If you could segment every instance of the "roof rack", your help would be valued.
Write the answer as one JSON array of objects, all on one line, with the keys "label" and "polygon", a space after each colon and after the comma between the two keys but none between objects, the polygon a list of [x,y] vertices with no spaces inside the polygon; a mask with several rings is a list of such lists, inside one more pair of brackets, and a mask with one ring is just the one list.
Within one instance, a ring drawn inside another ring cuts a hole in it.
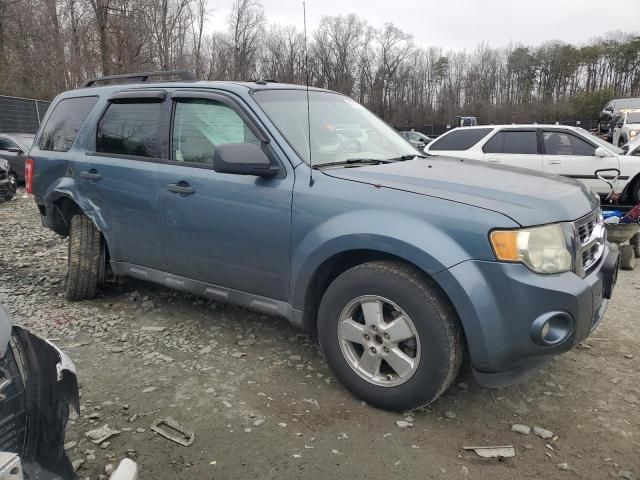
[{"label": "roof rack", "polygon": [[81,88],[94,86],[97,82],[108,82],[114,80],[131,80],[123,83],[127,83],[148,82],[149,77],[172,76],[179,77],[180,80],[191,81],[196,80],[196,76],[192,72],[185,70],[174,70],[170,71],[159,71],[124,74],[105,76],[93,79],[86,80],[81,86]]}]

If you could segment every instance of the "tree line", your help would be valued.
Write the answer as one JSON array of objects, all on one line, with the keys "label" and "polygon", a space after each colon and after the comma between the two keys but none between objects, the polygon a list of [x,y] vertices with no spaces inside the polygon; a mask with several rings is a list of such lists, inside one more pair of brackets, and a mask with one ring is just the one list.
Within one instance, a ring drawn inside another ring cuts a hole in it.
[{"label": "tree line", "polygon": [[410,34],[389,23],[376,28],[355,14],[323,17],[318,27],[306,37],[300,28],[269,23],[265,9],[258,0],[236,0],[226,20],[226,31],[206,33],[206,24],[212,14],[207,8],[207,0],[0,0],[0,94],[47,99],[92,77],[137,71],[187,69],[206,80],[237,80],[268,79],[327,88],[348,94],[396,126],[452,123],[456,115],[477,115],[482,123],[548,121],[595,118],[605,101],[618,97],[640,97],[640,35],[618,32],[595,38],[581,46],[550,40],[533,46],[514,45],[496,49],[482,42],[472,51],[445,51],[441,47],[417,45]]}]

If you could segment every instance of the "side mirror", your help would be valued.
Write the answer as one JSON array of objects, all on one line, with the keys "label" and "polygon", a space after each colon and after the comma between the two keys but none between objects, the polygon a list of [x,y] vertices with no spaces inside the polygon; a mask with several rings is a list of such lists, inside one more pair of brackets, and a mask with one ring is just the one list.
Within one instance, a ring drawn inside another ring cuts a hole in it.
[{"label": "side mirror", "polygon": [[606,157],[612,156],[606,149],[600,146],[595,149],[594,155],[601,158]]},{"label": "side mirror", "polygon": [[279,169],[272,166],[270,160],[262,150],[254,144],[246,143],[241,143],[237,144],[222,144],[215,147],[213,162],[213,169],[219,173],[223,173],[241,175],[250,175],[262,177],[272,177],[278,174]]},{"label": "side mirror", "polygon": [[21,148],[17,147],[11,147],[6,150],[9,152],[19,154],[23,154],[24,152]]}]

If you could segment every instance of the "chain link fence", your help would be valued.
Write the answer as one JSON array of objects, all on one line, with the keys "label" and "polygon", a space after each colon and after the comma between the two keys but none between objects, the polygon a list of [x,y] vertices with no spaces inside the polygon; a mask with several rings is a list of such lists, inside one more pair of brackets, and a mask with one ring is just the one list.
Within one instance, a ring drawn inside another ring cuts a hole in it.
[{"label": "chain link fence", "polygon": [[43,118],[51,102],[47,101],[6,96],[0,95],[0,132],[23,133],[36,133]]}]

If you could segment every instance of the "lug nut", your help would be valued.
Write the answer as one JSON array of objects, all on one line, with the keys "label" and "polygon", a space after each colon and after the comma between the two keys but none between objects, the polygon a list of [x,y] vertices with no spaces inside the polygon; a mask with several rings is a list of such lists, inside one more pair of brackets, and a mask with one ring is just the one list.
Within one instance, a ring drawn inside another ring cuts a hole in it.
[{"label": "lug nut", "polygon": [[364,339],[368,341],[369,339],[370,341],[370,336],[368,334],[364,334]]},{"label": "lug nut", "polygon": [[389,340],[390,339],[390,335],[388,333],[384,333],[384,335],[383,335],[385,339]]},{"label": "lug nut", "polygon": [[375,325],[372,325],[371,328],[372,331],[377,332],[378,329],[377,328]]},{"label": "lug nut", "polygon": [[377,353],[377,349],[375,347],[371,347],[370,350],[372,354],[376,354]]},{"label": "lug nut", "polygon": [[383,350],[385,353],[389,353],[389,351],[388,347],[385,346],[384,345]]}]

